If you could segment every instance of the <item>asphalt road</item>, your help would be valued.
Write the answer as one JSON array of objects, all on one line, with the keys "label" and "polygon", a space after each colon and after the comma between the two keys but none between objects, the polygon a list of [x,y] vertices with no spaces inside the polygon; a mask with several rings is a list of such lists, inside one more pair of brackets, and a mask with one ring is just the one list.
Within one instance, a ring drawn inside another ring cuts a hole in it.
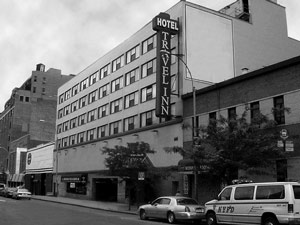
[{"label": "asphalt road", "polygon": [[[17,200],[8,198],[0,197],[0,225],[130,225],[156,225],[167,224],[166,221],[142,221],[135,215],[111,212],[100,210],[91,209],[75,206],[66,205],[62,204],[37,200]],[[176,223],[179,225],[188,223]]]}]

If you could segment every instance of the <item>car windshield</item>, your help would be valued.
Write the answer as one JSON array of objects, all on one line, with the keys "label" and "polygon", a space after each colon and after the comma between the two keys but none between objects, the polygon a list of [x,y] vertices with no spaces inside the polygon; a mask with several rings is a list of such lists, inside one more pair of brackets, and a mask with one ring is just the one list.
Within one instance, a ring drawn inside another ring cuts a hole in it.
[{"label": "car windshield", "polygon": [[177,205],[196,205],[198,204],[196,200],[187,198],[180,198],[175,201],[177,201]]}]

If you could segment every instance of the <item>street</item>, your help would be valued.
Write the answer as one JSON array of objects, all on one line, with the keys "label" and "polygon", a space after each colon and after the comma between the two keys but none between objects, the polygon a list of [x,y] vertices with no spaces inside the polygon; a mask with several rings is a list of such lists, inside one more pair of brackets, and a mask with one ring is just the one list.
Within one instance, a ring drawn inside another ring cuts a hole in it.
[{"label": "street", "polygon": [[[33,200],[17,200],[9,198],[0,197],[0,224],[3,225],[83,225],[81,224],[90,225],[136,225],[140,224],[149,225],[156,225],[167,224],[167,221],[148,220],[150,221],[141,221],[137,215],[133,215],[122,213],[111,212],[86,208],[82,207],[68,205],[32,199]],[[176,223],[180,225],[185,223]]]}]

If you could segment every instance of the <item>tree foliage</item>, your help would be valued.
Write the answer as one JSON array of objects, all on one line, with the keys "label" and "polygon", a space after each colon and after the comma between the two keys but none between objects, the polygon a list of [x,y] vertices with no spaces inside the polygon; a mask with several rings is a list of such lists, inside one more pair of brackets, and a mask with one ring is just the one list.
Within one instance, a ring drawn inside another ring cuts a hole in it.
[{"label": "tree foliage", "polygon": [[266,168],[273,164],[275,159],[279,159],[284,157],[284,153],[282,149],[277,147],[277,142],[279,139],[279,132],[275,129],[276,123],[265,115],[259,113],[249,122],[247,122],[247,111],[245,111],[241,117],[236,116],[235,118],[228,119],[221,117],[215,120],[211,120],[207,127],[201,127],[198,131],[199,135],[200,136],[194,139],[193,147],[186,149],[175,147],[166,151],[180,152],[184,158],[189,158],[193,159],[196,165],[205,166],[209,169],[209,174],[214,177],[228,183],[232,180],[237,178],[237,174],[238,170],[243,170],[249,173],[257,173],[262,172],[262,168]]}]

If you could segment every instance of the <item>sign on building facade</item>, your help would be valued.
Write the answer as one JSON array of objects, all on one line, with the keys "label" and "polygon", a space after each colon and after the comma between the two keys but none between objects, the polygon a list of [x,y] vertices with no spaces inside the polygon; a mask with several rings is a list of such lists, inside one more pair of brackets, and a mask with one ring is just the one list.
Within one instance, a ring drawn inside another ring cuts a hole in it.
[{"label": "sign on building facade", "polygon": [[153,30],[157,31],[157,57],[156,64],[157,62],[156,69],[157,67],[156,76],[156,86],[157,84],[156,93],[156,117],[162,117],[166,118],[171,116],[171,73],[170,69],[171,63],[171,35],[174,35],[178,33],[179,29],[178,21],[170,19],[170,15],[166,13],[161,13],[152,20],[152,24]]}]

